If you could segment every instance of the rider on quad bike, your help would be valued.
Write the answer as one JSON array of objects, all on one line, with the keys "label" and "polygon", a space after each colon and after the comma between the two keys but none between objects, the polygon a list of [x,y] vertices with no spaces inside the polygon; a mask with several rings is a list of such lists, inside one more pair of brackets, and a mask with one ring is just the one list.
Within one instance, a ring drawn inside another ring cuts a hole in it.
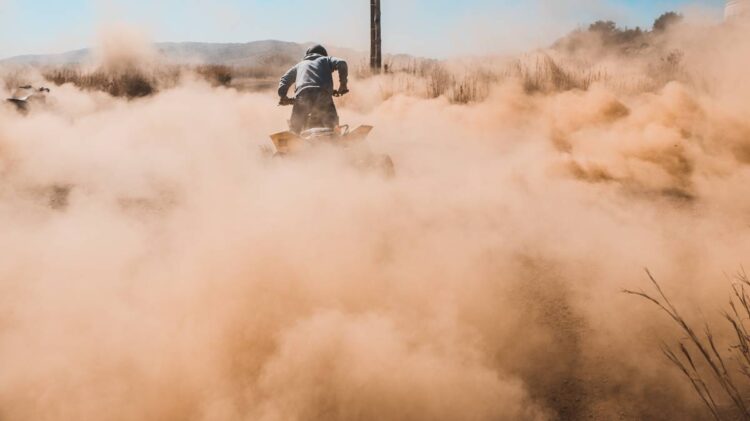
[{"label": "rider on quad bike", "polygon": [[[390,156],[373,152],[364,141],[374,127],[363,125],[351,131],[348,125],[339,126],[339,117],[332,97],[347,94],[348,68],[346,61],[333,57],[329,57],[324,47],[317,45],[308,50],[303,61],[292,68],[281,78],[279,89],[280,105],[294,105],[289,130],[271,135],[275,150],[265,150],[275,157],[284,157],[303,156],[305,152],[324,145],[337,147],[344,151],[347,161],[357,168],[367,170],[375,170],[389,178],[395,176],[395,166]],[[338,91],[334,90],[333,74],[337,70],[339,74],[340,86]],[[296,85],[295,97],[291,99],[287,96],[292,84]]]},{"label": "rider on quad bike", "polygon": [[[312,127],[305,127],[312,124],[318,127],[333,129],[337,128],[339,124],[339,118],[332,96],[340,96],[349,92],[347,88],[348,80],[348,65],[344,60],[328,56],[327,50],[321,45],[315,45],[307,51],[303,61],[293,67],[281,78],[278,91],[281,105],[294,105],[290,122],[290,129],[293,133],[298,134]],[[338,91],[334,90],[333,72],[339,72],[340,87]],[[293,83],[295,87],[295,99],[288,98],[288,93]],[[314,122],[309,121],[312,116]]]}]

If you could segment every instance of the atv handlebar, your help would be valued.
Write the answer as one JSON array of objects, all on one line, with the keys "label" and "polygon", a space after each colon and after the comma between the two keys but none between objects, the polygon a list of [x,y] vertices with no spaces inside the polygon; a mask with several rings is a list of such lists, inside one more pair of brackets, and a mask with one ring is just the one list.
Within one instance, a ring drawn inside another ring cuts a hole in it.
[{"label": "atv handlebar", "polygon": [[[297,98],[281,97],[279,102],[279,106],[287,106],[294,105]],[[348,93],[350,91],[347,89],[343,90],[334,90],[333,93],[333,97],[341,97]]]}]

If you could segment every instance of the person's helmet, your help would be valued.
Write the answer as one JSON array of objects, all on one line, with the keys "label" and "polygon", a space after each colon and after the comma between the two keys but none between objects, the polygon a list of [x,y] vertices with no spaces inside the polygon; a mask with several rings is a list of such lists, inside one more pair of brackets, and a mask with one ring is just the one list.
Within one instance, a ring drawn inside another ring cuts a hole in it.
[{"label": "person's helmet", "polygon": [[313,54],[317,54],[323,56],[328,56],[328,53],[326,49],[321,45],[314,45],[314,46],[308,49],[306,53],[306,57]]}]

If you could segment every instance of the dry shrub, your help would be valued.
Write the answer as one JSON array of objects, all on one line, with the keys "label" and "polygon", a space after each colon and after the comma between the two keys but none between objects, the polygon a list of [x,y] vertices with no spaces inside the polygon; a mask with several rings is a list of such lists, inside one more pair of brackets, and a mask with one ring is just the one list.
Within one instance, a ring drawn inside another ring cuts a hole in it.
[{"label": "dry shrub", "polygon": [[659,44],[663,36],[671,29],[679,25],[684,21],[682,15],[672,12],[666,12],[654,21],[652,30],[644,30],[639,27],[633,29],[619,27],[614,21],[598,21],[592,24],[585,30],[577,30],[562,38],[554,43],[553,49],[561,50],[571,53],[583,50],[590,53],[592,49],[600,49],[599,53],[609,54],[613,53],[622,54],[636,54],[644,50]]},{"label": "dry shrub", "polygon": [[227,86],[231,85],[233,78],[233,68],[223,65],[205,65],[201,66],[198,66],[195,71],[199,75],[214,86]]},{"label": "dry shrub", "polygon": [[[389,62],[384,67],[384,72],[380,75],[381,81],[381,98],[387,99],[398,93],[428,99],[447,97],[451,103],[462,104],[482,101],[487,98],[493,84],[499,81],[498,75],[493,72],[482,69],[466,69],[456,70],[452,69],[445,63],[434,60],[412,59],[399,63]],[[368,66],[360,65],[355,72],[358,78],[367,79],[373,76]]]},{"label": "dry shrub", "polygon": [[431,67],[429,72],[425,72],[428,80],[428,98],[436,98],[444,95],[449,89],[451,85],[455,80],[445,68],[439,65],[435,65]]},{"label": "dry shrub", "polygon": [[555,60],[548,53],[541,53],[525,58],[519,59],[509,66],[506,76],[519,79],[527,93],[545,93],[558,92],[577,89],[586,90],[594,83],[606,80],[608,74],[601,69],[563,64]]},{"label": "dry shrub", "polygon": [[[609,75],[604,69],[590,65],[581,65],[558,58],[553,58],[550,52],[540,52],[510,60],[506,60],[500,64],[488,66],[473,62],[457,63],[415,59],[400,63],[389,63],[385,74],[381,75],[381,95],[383,99],[391,98],[395,93],[404,94],[427,99],[445,97],[453,104],[464,104],[481,102],[487,99],[493,87],[506,81],[519,80],[527,93],[550,93],[576,89],[585,90],[595,83],[606,81]],[[368,72],[360,70],[356,73],[368,78]]]},{"label": "dry shrub", "polygon": [[43,73],[44,78],[59,86],[70,83],[83,90],[105,92],[115,97],[136,98],[149,96],[155,93],[161,88],[175,85],[179,76],[179,69],[166,69],[151,74],[135,69],[119,72],[108,72],[100,69],[89,73],[77,67],[64,67],[55,69],[46,69]]},{"label": "dry shrub", "polygon": [[746,326],[750,318],[750,280],[744,271],[737,276],[732,288],[733,297],[730,301],[729,310],[722,313],[731,330],[733,341],[726,347],[719,346],[713,329],[708,323],[703,329],[696,329],[681,313],[670,300],[660,285],[648,271],[647,273],[657,295],[653,295],[642,291],[625,291],[625,293],[641,297],[653,303],[668,316],[676,325],[679,335],[685,337],[677,343],[676,348],[666,344],[662,346],[662,351],[666,357],[685,377],[714,419],[718,421],[741,419],[745,420],[750,419],[750,407],[747,402],[750,395],[750,332]]},{"label": "dry shrub", "polygon": [[191,72],[214,86],[231,86],[233,79],[234,68],[221,65],[205,65],[193,68],[176,66],[162,66],[153,70],[144,70],[135,68],[119,71],[110,71],[99,69],[90,72],[78,67],[72,66],[45,69],[42,73],[45,79],[59,86],[69,83],[83,90],[105,92],[115,97],[121,97],[133,99],[152,95],[162,90],[176,86],[180,77],[185,73]]}]

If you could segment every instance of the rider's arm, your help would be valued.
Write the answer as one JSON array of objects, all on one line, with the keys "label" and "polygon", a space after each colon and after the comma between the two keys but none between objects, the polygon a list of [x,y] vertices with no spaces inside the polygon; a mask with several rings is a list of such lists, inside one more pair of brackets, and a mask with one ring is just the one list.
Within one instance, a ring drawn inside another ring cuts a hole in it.
[{"label": "rider's arm", "polygon": [[338,71],[339,75],[340,86],[339,90],[344,92],[348,91],[348,65],[346,61],[333,57],[331,57],[331,61],[332,65],[334,71]]},{"label": "rider's arm", "polygon": [[283,98],[287,97],[290,87],[296,82],[297,72],[297,66],[294,66],[283,75],[280,81],[278,92],[279,96]]}]

